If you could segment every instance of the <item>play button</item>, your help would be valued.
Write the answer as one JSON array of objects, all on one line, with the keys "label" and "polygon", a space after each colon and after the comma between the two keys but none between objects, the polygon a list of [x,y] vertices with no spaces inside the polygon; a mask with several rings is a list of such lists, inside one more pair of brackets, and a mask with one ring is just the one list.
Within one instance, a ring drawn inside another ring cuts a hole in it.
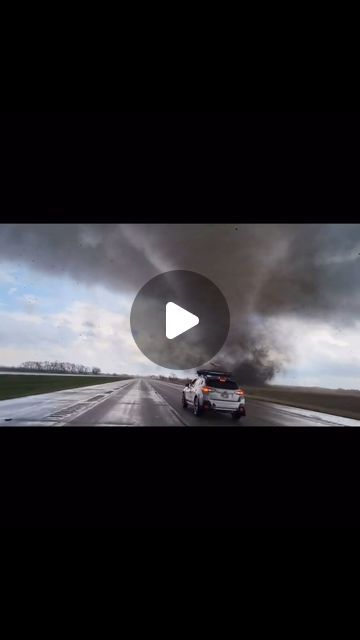
[{"label": "play button", "polygon": [[230,316],[227,302],[218,287],[209,279],[195,272],[183,270],[164,272],[148,281],[137,294],[133,303],[130,316],[130,324],[133,337],[138,347],[147,358],[158,365],[174,370],[192,369],[209,362],[219,352],[227,337],[230,323]]},{"label": "play button", "polygon": [[195,315],[189,312],[173,302],[166,303],[166,337],[169,339],[173,339],[195,326],[199,323],[199,318]]}]

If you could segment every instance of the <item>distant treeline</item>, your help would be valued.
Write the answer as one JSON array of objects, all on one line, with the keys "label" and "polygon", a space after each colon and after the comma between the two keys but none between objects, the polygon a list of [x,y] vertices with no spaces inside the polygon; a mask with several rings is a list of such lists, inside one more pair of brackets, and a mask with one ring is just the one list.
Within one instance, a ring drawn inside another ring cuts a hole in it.
[{"label": "distant treeline", "polygon": [[157,376],[153,375],[154,376],[150,376],[154,379],[158,379],[158,380],[170,382],[178,384],[183,385],[187,384],[188,380],[188,378],[179,378],[179,377],[175,375],[171,376],[165,376],[161,375]]},{"label": "distant treeline", "polygon": [[72,374],[95,375],[101,374],[101,369],[98,367],[88,367],[80,364],[76,364],[67,362],[52,361],[26,361],[18,367],[1,367],[2,371],[36,372],[45,373]]}]

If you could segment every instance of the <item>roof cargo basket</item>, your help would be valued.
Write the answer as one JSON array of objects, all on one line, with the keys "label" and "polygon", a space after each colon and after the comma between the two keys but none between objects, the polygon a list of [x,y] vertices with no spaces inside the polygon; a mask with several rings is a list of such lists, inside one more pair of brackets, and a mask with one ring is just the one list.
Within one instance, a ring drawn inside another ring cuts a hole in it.
[{"label": "roof cargo basket", "polygon": [[199,369],[201,370],[197,370],[197,374],[200,375],[206,375],[221,376],[232,377],[232,373],[231,372],[227,372],[215,370]]}]

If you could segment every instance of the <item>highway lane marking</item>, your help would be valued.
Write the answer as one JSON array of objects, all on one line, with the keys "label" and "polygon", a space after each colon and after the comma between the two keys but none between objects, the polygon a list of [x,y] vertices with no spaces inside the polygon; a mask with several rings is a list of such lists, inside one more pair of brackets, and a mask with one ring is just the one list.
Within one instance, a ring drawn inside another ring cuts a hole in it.
[{"label": "highway lane marking", "polygon": [[101,428],[114,427],[129,427],[140,426],[135,422],[131,423],[129,422],[119,423],[121,422],[115,423],[108,423],[108,422],[102,425],[98,425],[99,427],[101,426]]},{"label": "highway lane marking", "polygon": [[[65,426],[84,414],[89,411],[103,403],[113,397],[113,393],[118,390],[122,390],[127,388],[132,381],[117,389],[111,390],[111,393],[107,392],[107,394],[103,396],[98,400],[89,405],[91,399],[84,401],[85,407],[82,411],[80,411],[74,415],[71,415],[70,419],[57,423],[53,426]],[[95,396],[98,397],[100,396]]]},{"label": "highway lane marking", "polygon": [[[344,416],[322,412],[314,409],[307,409],[303,407],[299,407],[294,405],[289,405],[281,404],[271,400],[253,399],[249,397],[248,400],[249,404],[256,404],[261,407],[265,403],[270,406],[273,411],[291,416],[293,418],[298,418],[303,419],[306,424],[310,422],[310,426],[328,426],[341,427],[350,426],[355,428],[360,426],[360,421]],[[312,425],[311,423],[316,420],[322,424]]]},{"label": "highway lane marking", "polygon": [[[319,423],[315,426],[330,426],[339,427],[350,426],[355,428],[360,426],[360,422],[355,419],[344,416],[340,416],[335,414],[330,414],[313,409],[304,407],[300,407],[295,405],[283,404],[269,398],[259,398],[250,395],[247,396],[248,408],[250,409],[251,405],[257,405],[260,409],[265,403],[270,405],[271,409],[282,416],[287,415],[294,419],[303,419],[304,426],[313,426],[311,422],[315,420]],[[182,385],[165,381],[160,382],[169,387],[182,389]],[[246,417],[243,424],[246,426]],[[154,382],[158,382],[156,379]]]},{"label": "highway lane marking", "polygon": [[189,426],[178,413],[162,395],[155,389],[153,389],[155,394],[159,397],[161,401],[162,401],[167,405],[171,412],[172,413],[173,413],[183,426]]},{"label": "highway lane marking", "polygon": [[[89,405],[90,400],[95,407],[94,401],[94,397],[105,398],[111,397],[115,390],[126,388],[133,380],[128,380],[124,384],[109,390],[106,388],[109,383],[103,383],[100,385],[92,385],[88,387],[82,387],[71,389],[65,389],[43,394],[38,394],[0,401],[0,410],[5,416],[0,418],[0,427],[6,423],[12,426],[63,426],[66,421],[58,422],[59,418],[71,415],[71,419],[76,417],[70,414],[74,414],[74,409],[83,406],[87,409],[92,409]],[[91,392],[95,394],[98,386],[105,387],[99,395],[86,399],[82,400],[78,396],[78,402],[74,402],[77,394],[81,395],[85,392]],[[29,413],[32,414],[35,406],[36,411],[39,406],[43,408],[44,414],[38,417],[29,417]],[[62,401],[61,398],[66,393],[69,397],[66,396]],[[17,402],[15,409],[11,404]],[[60,397],[59,403],[54,399]],[[5,410],[9,411],[7,417]],[[29,407],[29,402],[33,403]],[[11,416],[12,411],[15,415]]]},{"label": "highway lane marking", "polygon": [[[116,390],[127,389],[126,393],[119,398],[118,405],[122,406],[125,405],[132,407],[141,405],[141,402],[137,399],[140,391],[139,386],[140,381],[135,379],[130,381]],[[138,426],[138,421],[131,420],[131,418],[125,416],[122,420],[118,420],[116,423],[110,422],[102,422],[95,426],[99,426],[103,427],[112,426],[129,427]],[[110,397],[112,398],[114,394],[108,396],[82,411],[71,417],[71,419],[58,426],[72,426],[72,422],[76,420],[84,414],[98,406],[104,402]],[[130,397],[135,399],[129,401],[126,399]]]},{"label": "highway lane marking", "polygon": [[[152,385],[146,383],[147,381],[140,380],[135,384],[131,385],[127,392],[119,398],[119,402],[107,413],[107,417],[100,424],[105,427],[111,426],[126,427],[147,426],[146,419],[147,410],[143,403],[149,401],[153,407],[150,412],[151,417],[150,420],[152,422],[154,418],[170,425],[184,425],[182,420],[164,398],[153,389]],[[155,412],[152,412],[154,408]]]}]

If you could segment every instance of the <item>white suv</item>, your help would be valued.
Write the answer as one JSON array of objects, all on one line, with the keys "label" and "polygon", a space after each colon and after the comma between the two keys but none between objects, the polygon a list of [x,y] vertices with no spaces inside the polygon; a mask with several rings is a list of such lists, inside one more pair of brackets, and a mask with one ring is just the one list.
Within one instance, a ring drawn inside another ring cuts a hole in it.
[{"label": "white suv", "polygon": [[189,405],[193,407],[194,415],[198,416],[204,411],[210,410],[226,412],[230,412],[233,419],[237,420],[242,416],[246,416],[245,405],[245,394],[234,379],[231,374],[219,371],[198,370],[198,376],[184,387],[182,394],[182,406],[185,408]]}]

